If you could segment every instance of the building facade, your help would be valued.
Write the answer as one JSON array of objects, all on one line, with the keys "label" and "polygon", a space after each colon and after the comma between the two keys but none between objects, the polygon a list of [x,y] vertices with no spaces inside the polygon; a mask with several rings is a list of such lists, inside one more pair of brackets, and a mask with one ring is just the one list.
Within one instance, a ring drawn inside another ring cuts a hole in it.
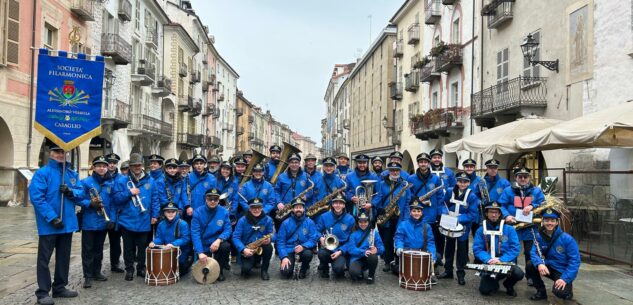
[{"label": "building facade", "polygon": [[324,131],[323,146],[324,150],[328,155],[332,155],[340,153],[344,153],[349,154],[348,138],[349,122],[348,112],[349,104],[349,92],[346,86],[343,85],[354,67],[355,63],[348,64],[337,64],[335,65],[325,93],[324,100],[326,107],[326,123]]}]

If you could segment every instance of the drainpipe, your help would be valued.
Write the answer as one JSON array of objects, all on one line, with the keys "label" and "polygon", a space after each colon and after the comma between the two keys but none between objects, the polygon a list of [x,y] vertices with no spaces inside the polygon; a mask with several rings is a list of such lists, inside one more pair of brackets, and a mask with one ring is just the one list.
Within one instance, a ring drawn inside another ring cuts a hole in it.
[{"label": "drainpipe", "polygon": [[27,153],[26,157],[27,161],[27,168],[30,168],[31,163],[31,159],[32,137],[33,121],[34,101],[33,101],[34,79],[35,49],[36,18],[37,0],[33,0],[32,28],[31,47],[31,65],[30,78],[29,107],[28,128],[28,139],[26,149]]}]

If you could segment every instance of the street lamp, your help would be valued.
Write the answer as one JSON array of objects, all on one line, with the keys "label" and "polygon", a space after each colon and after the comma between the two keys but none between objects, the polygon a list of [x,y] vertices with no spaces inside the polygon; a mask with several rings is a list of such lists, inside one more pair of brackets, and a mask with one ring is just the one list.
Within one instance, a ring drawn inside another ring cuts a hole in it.
[{"label": "street lamp", "polygon": [[548,69],[549,70],[559,72],[558,68],[559,64],[559,60],[551,61],[534,61],[532,60],[536,55],[538,49],[539,43],[533,38],[532,34],[528,34],[524,41],[520,46],[524,57],[530,65],[534,65],[539,64]]}]

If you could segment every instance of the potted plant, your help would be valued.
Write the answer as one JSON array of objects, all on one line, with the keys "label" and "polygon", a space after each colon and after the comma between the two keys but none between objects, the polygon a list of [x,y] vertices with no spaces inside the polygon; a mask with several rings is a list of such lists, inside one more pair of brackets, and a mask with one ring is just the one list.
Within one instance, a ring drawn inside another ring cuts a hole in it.
[{"label": "potted plant", "polygon": [[446,45],[443,41],[439,41],[436,45],[435,47],[431,48],[430,52],[430,56],[435,57],[439,56],[440,55],[447,49],[448,49],[448,45]]}]

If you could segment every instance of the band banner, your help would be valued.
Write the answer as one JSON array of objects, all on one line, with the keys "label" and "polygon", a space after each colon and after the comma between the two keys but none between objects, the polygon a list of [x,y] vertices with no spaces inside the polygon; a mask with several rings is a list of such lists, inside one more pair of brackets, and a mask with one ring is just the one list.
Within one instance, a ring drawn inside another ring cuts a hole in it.
[{"label": "band banner", "polygon": [[85,54],[78,54],[76,58],[69,58],[67,52],[58,50],[58,56],[49,55],[48,50],[41,48],[38,57],[38,68],[36,94],[36,106],[34,128],[66,151],[72,150],[83,142],[101,134],[101,116],[104,69],[103,57],[97,56],[95,60],[87,60]]}]

